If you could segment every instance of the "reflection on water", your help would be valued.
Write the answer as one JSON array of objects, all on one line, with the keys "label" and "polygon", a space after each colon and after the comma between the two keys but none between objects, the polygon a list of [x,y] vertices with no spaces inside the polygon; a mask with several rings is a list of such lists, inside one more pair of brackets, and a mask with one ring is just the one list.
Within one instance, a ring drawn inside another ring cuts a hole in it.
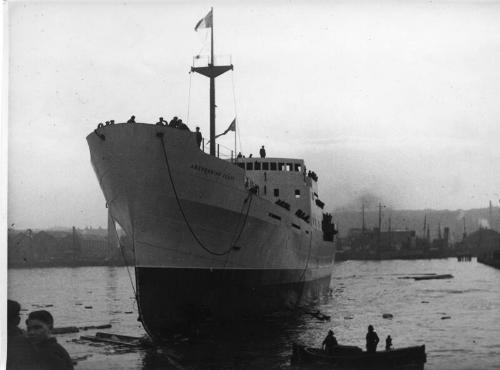
[{"label": "reflection on water", "polygon": [[[289,368],[292,341],[319,346],[328,329],[332,328],[341,343],[363,346],[368,323],[374,325],[382,342],[390,333],[395,347],[425,344],[429,358],[425,369],[496,369],[500,363],[500,271],[474,262],[462,263],[450,259],[444,260],[400,261],[349,261],[334,265],[331,295],[322,299],[316,306],[323,313],[331,315],[331,322],[324,323],[308,315],[293,317],[285,313],[266,318],[257,323],[244,321],[234,324],[207,323],[194,343],[180,337],[177,344],[145,350],[122,349],[103,344],[85,342],[78,339],[81,335],[94,335],[95,331],[61,335],[57,339],[66,347],[73,358],[80,358],[77,369],[160,369],[179,368],[179,364],[188,369],[276,369]],[[145,334],[139,322],[133,290],[125,267],[89,267],[85,268],[70,268],[18,269],[9,270],[9,297],[18,300],[27,311],[46,308],[54,314],[57,326],[85,326],[111,323],[114,327],[105,331],[139,337]],[[427,273],[452,274],[454,279],[417,281],[400,277]],[[383,319],[383,313],[392,313],[393,319]]]}]

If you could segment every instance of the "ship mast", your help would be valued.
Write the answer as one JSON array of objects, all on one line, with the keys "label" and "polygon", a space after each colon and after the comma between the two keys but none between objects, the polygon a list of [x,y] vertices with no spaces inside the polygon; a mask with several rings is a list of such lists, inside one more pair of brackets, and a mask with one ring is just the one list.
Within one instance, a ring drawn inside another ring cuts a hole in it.
[{"label": "ship mast", "polygon": [[214,61],[214,36],[213,31],[214,27],[213,23],[213,6],[211,9],[212,18],[211,31],[211,51],[210,60],[207,67],[191,67],[191,71],[204,75],[210,79],[210,148],[210,155],[216,156],[215,123],[215,110],[216,106],[215,101],[215,78],[224,73],[228,71],[233,69],[233,65],[227,65],[215,66]]}]

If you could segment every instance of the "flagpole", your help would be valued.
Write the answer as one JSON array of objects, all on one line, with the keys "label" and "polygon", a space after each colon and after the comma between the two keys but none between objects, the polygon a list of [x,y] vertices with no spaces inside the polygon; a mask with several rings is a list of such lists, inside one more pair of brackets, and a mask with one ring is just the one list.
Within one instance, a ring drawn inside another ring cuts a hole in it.
[{"label": "flagpole", "polygon": [[213,13],[213,7],[211,7],[212,20],[211,29],[211,64],[214,65],[214,39],[213,35],[214,23],[213,18],[214,20]]},{"label": "flagpole", "polygon": [[207,19],[209,19],[211,31],[211,46],[210,59],[207,67],[191,67],[191,71],[199,73],[209,78],[210,82],[210,99],[209,103],[210,117],[210,155],[215,156],[216,154],[216,134],[215,136],[216,124],[215,122],[216,118],[215,91],[215,78],[229,70],[233,69],[232,65],[215,66],[214,54],[213,11],[213,7],[211,7],[210,13],[198,23],[205,21],[202,27],[207,28]]},{"label": "flagpole", "polygon": [[237,154],[236,149],[237,149],[236,146],[236,125],[235,123],[235,128],[234,133],[235,131],[234,136],[234,147],[235,159]]}]

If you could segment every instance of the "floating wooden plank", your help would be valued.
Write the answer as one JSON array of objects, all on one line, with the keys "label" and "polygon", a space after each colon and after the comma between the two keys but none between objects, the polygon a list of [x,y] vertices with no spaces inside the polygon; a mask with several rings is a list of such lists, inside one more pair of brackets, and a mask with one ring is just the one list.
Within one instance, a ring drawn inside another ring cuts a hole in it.
[{"label": "floating wooden plank", "polygon": [[108,333],[99,332],[92,336],[81,336],[80,339],[87,340],[95,342],[100,342],[126,346],[131,347],[141,347],[146,345],[141,337],[135,337],[123,335]]},{"label": "floating wooden plank", "polygon": [[116,345],[119,345],[135,348],[142,346],[138,343],[124,342],[119,340],[115,340],[106,338],[101,338],[94,336],[81,336],[80,339],[95,342],[108,343]]},{"label": "floating wooden plank", "polygon": [[441,274],[439,275],[420,276],[417,276],[412,278],[416,281],[424,280],[441,279],[448,279],[453,278],[453,275],[449,274]]},{"label": "floating wooden plank", "polygon": [[53,328],[51,332],[53,333],[51,334],[61,334],[74,333],[79,332],[79,328],[74,326],[70,326],[68,327],[61,327]]}]

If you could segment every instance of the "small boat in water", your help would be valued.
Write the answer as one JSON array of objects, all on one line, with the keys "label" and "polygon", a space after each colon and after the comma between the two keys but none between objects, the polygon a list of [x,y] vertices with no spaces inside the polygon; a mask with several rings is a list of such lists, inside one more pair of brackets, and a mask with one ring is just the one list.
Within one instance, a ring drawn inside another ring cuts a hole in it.
[{"label": "small boat in water", "polygon": [[337,345],[331,355],[322,349],[308,347],[294,343],[292,350],[292,364],[296,365],[315,364],[332,365],[331,367],[336,369],[363,370],[423,370],[426,360],[425,345],[400,348],[387,351],[381,351],[373,353],[369,353],[356,346]]}]

